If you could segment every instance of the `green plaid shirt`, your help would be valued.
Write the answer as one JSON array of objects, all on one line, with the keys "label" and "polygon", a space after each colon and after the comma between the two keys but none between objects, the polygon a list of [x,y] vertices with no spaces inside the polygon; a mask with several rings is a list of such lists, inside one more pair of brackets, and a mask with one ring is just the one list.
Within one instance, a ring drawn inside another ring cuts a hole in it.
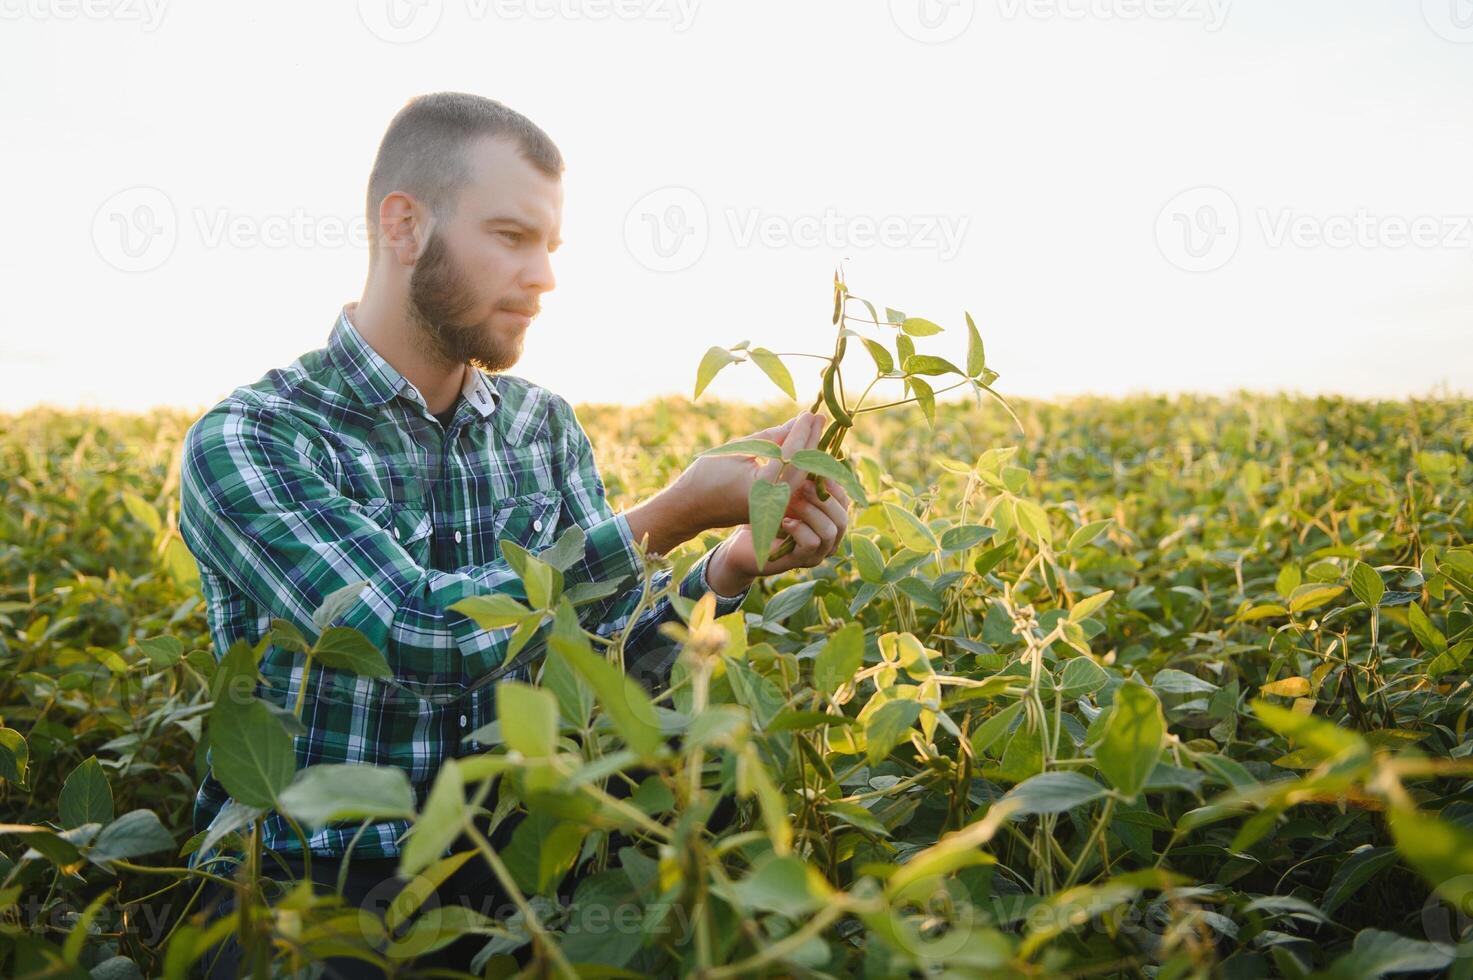
[{"label": "green plaid shirt", "polygon": [[[276,617],[293,623],[310,639],[318,634],[310,616],[330,592],[359,581],[370,584],[333,623],[362,631],[386,656],[394,677],[384,681],[314,665],[303,697],[304,734],[294,738],[298,764],[364,763],[404,769],[421,805],[443,760],[475,750],[465,735],[494,720],[494,683],[475,684],[502,661],[513,628],[486,630],[446,606],[468,596],[502,592],[524,599],[521,582],[499,554],[502,539],[538,552],[574,523],[586,532],[585,557],[565,572],[565,583],[626,579],[620,593],[580,609],[587,629],[605,636],[627,628],[626,655],[632,660],[664,643],[654,626],[674,617],[666,597],[629,622],[640,595],[640,563],[626,516],[611,512],[588,437],[565,399],[521,378],[471,369],[447,429],[431,414],[418,390],[366,343],[342,309],[325,346],[235,391],[193,423],[184,439],[179,528],[197,562],[217,659],[239,640],[256,644]],[[262,655],[260,696],[290,708],[302,682],[302,657],[272,645]],[[397,856],[407,820],[373,823],[353,849],[357,856]],[[198,792],[193,818],[196,832],[210,826],[230,797],[210,772]],[[315,854],[341,854],[358,828],[353,825],[323,828],[307,841]],[[263,825],[266,847],[299,853],[299,839],[280,815],[271,812]],[[681,580],[679,594],[695,600],[708,591],[708,552]],[[717,602],[719,615],[737,609],[748,592]],[[527,680],[531,669],[523,665],[506,676]],[[667,569],[654,578],[657,589],[669,584]]]}]

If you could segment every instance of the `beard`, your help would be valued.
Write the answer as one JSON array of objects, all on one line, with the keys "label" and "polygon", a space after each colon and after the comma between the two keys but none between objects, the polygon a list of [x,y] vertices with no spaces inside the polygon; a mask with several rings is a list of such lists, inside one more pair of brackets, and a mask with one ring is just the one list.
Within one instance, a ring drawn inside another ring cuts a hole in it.
[{"label": "beard", "polygon": [[509,341],[495,336],[490,327],[480,323],[468,323],[475,309],[475,295],[468,280],[455,265],[441,235],[434,231],[412,271],[406,309],[415,327],[413,343],[427,357],[447,366],[468,363],[490,373],[505,371],[517,363],[522,352],[522,334]]}]

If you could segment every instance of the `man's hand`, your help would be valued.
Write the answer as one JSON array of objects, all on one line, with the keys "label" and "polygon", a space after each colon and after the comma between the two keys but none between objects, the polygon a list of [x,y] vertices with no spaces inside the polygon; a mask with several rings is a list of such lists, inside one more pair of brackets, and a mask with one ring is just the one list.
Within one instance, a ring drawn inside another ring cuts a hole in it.
[{"label": "man's hand", "polygon": [[849,499],[843,488],[822,477],[829,494],[826,500],[819,500],[814,482],[804,480],[792,496],[781,526],[795,541],[795,548],[783,558],[772,560],[758,570],[750,524],[745,524],[712,554],[708,568],[708,579],[713,590],[722,595],[735,595],[748,586],[759,575],[771,575],[797,568],[817,566],[834,553],[847,530]]},{"label": "man's hand", "polygon": [[[773,481],[783,466],[782,461],[742,455],[700,456],[679,476],[668,492],[681,494],[697,515],[696,522],[702,530],[731,527],[748,521],[750,489],[757,479]],[[758,431],[742,438],[767,440],[780,444],[786,456],[799,450],[816,448],[828,421],[823,414],[804,412],[779,426]],[[808,474],[788,467],[782,479],[796,490]]]}]

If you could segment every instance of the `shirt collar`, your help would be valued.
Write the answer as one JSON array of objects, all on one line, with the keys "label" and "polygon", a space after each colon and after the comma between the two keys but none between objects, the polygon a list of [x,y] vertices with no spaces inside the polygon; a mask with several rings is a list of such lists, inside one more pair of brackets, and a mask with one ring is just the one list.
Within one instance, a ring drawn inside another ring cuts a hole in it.
[{"label": "shirt collar", "polygon": [[[367,407],[378,407],[402,392],[408,397],[422,404],[422,399],[409,381],[380,355],[361,335],[348,316],[348,304],[340,310],[328,341],[328,353],[355,394]],[[467,363],[465,382],[461,390],[465,400],[483,419],[491,418],[501,394],[485,373]]]}]

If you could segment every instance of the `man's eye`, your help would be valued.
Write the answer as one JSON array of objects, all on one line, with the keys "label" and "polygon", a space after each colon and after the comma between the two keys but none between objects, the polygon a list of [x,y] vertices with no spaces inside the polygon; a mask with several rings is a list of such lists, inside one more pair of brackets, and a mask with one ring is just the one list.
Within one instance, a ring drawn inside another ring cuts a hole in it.
[{"label": "man's eye", "polygon": [[506,236],[514,242],[520,242],[523,237],[521,233],[513,231],[503,231],[499,233]]}]

